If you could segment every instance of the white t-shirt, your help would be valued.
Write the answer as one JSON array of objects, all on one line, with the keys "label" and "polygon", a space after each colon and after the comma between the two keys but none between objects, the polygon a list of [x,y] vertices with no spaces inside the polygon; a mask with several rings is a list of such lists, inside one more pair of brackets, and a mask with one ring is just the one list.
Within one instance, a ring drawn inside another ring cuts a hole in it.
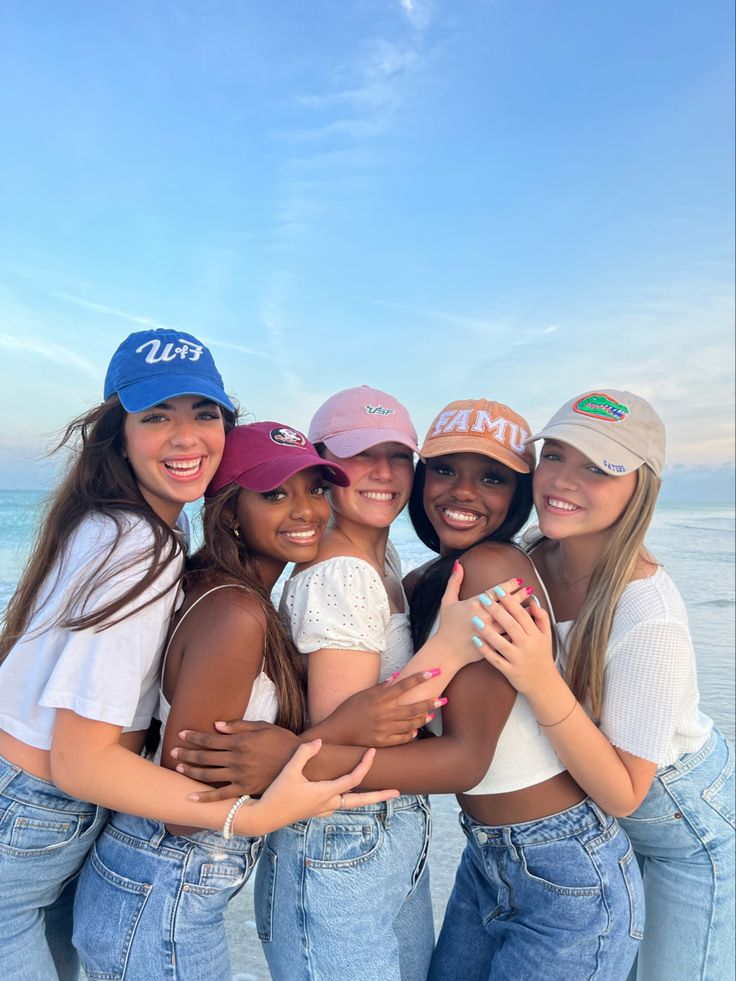
[{"label": "white t-shirt", "polygon": [[[391,613],[387,593],[380,576],[373,566],[365,560],[349,556],[339,556],[318,563],[290,578],[285,584],[279,608],[280,616],[291,633],[295,645],[300,653],[306,655],[325,648],[377,652],[380,657],[379,681],[386,680],[393,673],[401,670],[414,654],[407,605],[404,596],[404,612]],[[387,543],[386,558],[387,566],[401,579],[400,559],[392,543]]]},{"label": "white t-shirt", "polygon": [[[87,516],[73,533],[62,558],[53,567],[39,593],[36,606],[27,629],[0,666],[0,727],[23,742],[44,750],[50,749],[57,708],[65,708],[87,718],[122,726],[125,731],[146,729],[157,703],[160,658],[172,614],[182,600],[179,588],[169,588],[183,570],[184,550],[149,588],[114,615],[115,620],[154,597],[164,597],[106,629],[92,628],[73,631],[51,624],[70,598],[111,549],[116,536],[116,525],[111,517],[96,512]],[[77,602],[73,613],[91,613],[122,595],[143,577],[150,562],[149,550],[154,541],[151,526],[142,518],[122,513],[118,516],[124,530],[120,542],[106,561],[101,583],[92,590],[81,608]]]},{"label": "white t-shirt", "polygon": [[[605,660],[604,701],[600,720],[595,720],[612,744],[622,750],[662,766],[672,764],[685,753],[697,752],[708,740],[713,722],[700,711],[696,664],[685,605],[676,586],[663,568],[659,567],[653,576],[628,583],[616,607]],[[565,672],[567,661],[566,646],[574,621],[556,623],[560,669]]]}]

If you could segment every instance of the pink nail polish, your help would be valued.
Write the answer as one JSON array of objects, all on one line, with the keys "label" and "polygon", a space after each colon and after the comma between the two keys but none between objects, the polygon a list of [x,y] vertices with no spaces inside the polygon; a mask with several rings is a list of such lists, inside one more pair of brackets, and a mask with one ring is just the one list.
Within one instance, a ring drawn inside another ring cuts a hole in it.
[{"label": "pink nail polish", "polygon": [[427,723],[431,722],[435,717],[435,713],[434,712],[427,714],[426,719]]},{"label": "pink nail polish", "polygon": [[526,596],[528,596],[532,595],[534,591],[533,587],[526,587],[524,591]]},{"label": "pink nail polish", "polygon": [[441,707],[447,704],[448,703],[448,699],[447,697],[443,697],[437,700],[437,707]]},{"label": "pink nail polish", "polygon": [[438,676],[442,673],[440,668],[433,668],[435,669],[428,670],[423,673],[423,679],[428,680]]},{"label": "pink nail polish", "polygon": [[390,679],[388,680],[394,680],[399,677],[399,676],[401,672],[400,671],[396,671],[390,675]]},{"label": "pink nail polish", "polygon": [[459,560],[456,559],[453,565],[453,574],[457,573],[459,566],[460,565]]},{"label": "pink nail polish", "polygon": [[515,581],[517,587],[523,585],[523,580],[520,578],[516,578]]}]

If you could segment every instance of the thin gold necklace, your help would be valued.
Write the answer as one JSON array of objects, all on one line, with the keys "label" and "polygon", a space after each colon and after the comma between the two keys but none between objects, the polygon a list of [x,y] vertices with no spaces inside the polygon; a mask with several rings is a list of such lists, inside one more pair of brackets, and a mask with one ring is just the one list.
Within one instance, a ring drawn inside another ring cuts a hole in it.
[{"label": "thin gold necklace", "polygon": [[[368,552],[362,547],[356,545],[344,531],[341,527],[335,526],[335,528],[345,539],[354,548],[364,553],[364,555],[368,556]],[[384,578],[388,578],[390,574],[390,570],[387,569],[384,561],[384,568],[382,569],[373,561],[369,559],[370,563],[376,570],[382,574]]]}]

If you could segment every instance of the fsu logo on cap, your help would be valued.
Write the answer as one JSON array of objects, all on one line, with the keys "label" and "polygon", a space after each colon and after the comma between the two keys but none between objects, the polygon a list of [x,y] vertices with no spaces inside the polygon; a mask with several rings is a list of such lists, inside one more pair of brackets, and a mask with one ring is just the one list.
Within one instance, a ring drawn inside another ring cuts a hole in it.
[{"label": "fsu logo on cap", "polygon": [[305,446],[306,441],[304,436],[300,433],[288,427],[282,427],[271,430],[269,435],[271,440],[277,444],[285,446]]},{"label": "fsu logo on cap", "polygon": [[577,400],[572,407],[574,411],[590,417],[612,422],[619,422],[625,419],[630,410],[626,405],[617,402],[604,394],[592,393]]}]

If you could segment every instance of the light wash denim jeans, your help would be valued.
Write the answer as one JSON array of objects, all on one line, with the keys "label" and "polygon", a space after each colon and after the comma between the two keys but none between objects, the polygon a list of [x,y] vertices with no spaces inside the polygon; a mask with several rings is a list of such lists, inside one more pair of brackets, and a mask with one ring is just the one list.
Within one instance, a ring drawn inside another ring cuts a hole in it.
[{"label": "light wash denim jeans", "polygon": [[258,856],[263,839],[236,836],[226,841],[219,833],[204,831],[185,836],[170,835],[162,823],[115,812],[99,838],[80,873],[74,909],[74,943],[89,979],[137,981],[231,981],[232,975],[224,923],[226,905],[246,883]]},{"label": "light wash denim jeans", "polygon": [[108,815],[105,810],[67,795],[53,785],[30,774],[0,757],[0,976],[3,981],[73,981],[78,975],[78,961],[72,948],[69,909],[73,894],[74,880]]},{"label": "light wash denim jeans", "polygon": [[725,981],[734,978],[734,919],[734,750],[716,730],[702,749],[657,772],[651,788],[638,810],[620,822],[629,835],[642,868],[647,907],[646,930],[632,977],[645,981]]},{"label": "light wash denim jeans", "polygon": [[562,981],[622,981],[626,978],[644,929],[644,900],[639,870],[629,840],[614,818],[607,816],[589,799],[569,809],[536,821],[506,826],[484,826],[461,812],[460,821],[468,840],[463,853],[428,977],[434,981]]},{"label": "light wash denim jeans", "polygon": [[434,941],[427,858],[431,829],[429,801],[424,797],[403,796],[393,800],[298,823],[270,834],[256,874],[255,895],[257,926],[273,981],[425,981]]}]

